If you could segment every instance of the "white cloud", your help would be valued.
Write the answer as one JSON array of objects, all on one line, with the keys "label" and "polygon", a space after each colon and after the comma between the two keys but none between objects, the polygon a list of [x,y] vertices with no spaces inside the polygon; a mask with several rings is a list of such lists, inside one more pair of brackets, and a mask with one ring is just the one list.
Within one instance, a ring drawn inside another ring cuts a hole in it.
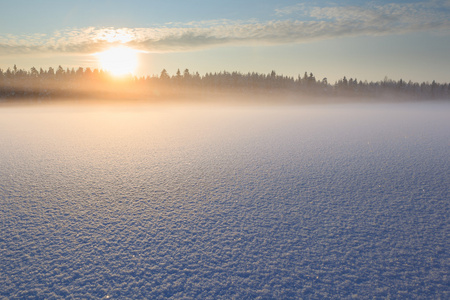
[{"label": "white cloud", "polygon": [[293,43],[302,43],[318,40],[349,36],[398,34],[430,30],[447,32],[450,28],[449,1],[431,1],[401,5],[393,3],[380,6],[348,6],[308,7],[303,4],[280,9],[275,12],[279,15],[286,15],[300,12],[308,17],[308,21],[294,20],[279,20],[262,23],[255,20],[244,21],[216,20],[185,23],[172,23],[156,28],[96,28],[68,29],[56,32],[51,36],[39,34],[24,36],[0,36],[0,53],[70,52],[74,53],[91,53],[101,51],[116,44],[123,44],[143,50],[153,52],[188,51],[226,45],[271,45]]},{"label": "white cloud", "polygon": [[303,3],[300,3],[298,4],[278,9],[275,10],[276,15],[281,16],[289,15],[297,13],[305,12],[308,10],[307,5]]}]

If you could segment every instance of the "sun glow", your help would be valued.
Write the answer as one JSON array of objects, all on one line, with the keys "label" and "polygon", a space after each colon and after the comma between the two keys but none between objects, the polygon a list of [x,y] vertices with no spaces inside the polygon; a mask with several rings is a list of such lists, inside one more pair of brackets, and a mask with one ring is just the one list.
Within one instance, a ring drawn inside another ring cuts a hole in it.
[{"label": "sun glow", "polygon": [[130,48],[126,47],[115,47],[107,50],[103,52],[96,54],[98,58],[101,68],[109,72],[115,76],[121,76],[130,74],[134,73],[138,65],[138,57],[137,53],[140,51]]}]

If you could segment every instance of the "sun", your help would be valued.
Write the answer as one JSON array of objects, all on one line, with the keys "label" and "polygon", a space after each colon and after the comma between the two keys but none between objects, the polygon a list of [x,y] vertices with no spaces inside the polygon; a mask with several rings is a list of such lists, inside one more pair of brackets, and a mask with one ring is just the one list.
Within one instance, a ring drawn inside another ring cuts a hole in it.
[{"label": "sun", "polygon": [[109,72],[115,76],[122,76],[134,73],[138,65],[138,57],[137,53],[140,51],[130,48],[126,47],[114,47],[102,52],[96,54],[98,58],[101,68]]}]

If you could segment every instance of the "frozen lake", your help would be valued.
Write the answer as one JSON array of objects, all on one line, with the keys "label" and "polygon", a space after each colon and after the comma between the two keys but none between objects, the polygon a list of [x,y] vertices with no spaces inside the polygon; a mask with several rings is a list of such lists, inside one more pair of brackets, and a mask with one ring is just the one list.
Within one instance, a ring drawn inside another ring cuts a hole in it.
[{"label": "frozen lake", "polygon": [[345,105],[259,107],[183,106],[82,106],[0,107],[0,298],[160,298],[239,299],[358,298],[448,299],[450,295],[450,190],[450,104],[437,104]]}]

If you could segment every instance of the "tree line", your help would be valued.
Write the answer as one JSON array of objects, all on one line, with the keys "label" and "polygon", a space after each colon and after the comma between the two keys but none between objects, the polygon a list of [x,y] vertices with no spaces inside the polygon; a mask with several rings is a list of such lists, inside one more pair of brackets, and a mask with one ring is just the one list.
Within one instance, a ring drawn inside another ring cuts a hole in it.
[{"label": "tree line", "polygon": [[296,77],[280,75],[273,71],[267,74],[252,72],[246,73],[225,71],[201,75],[197,72],[192,73],[186,68],[182,73],[179,69],[174,75],[170,75],[164,68],[159,75],[137,77],[131,75],[119,78],[115,77],[103,70],[87,68],[70,69],[61,67],[44,69],[31,68],[30,70],[19,69],[15,66],[4,70],[0,69],[0,99],[14,99],[18,98],[35,99],[41,99],[89,97],[122,98],[132,97],[137,98],[154,98],[168,96],[190,96],[203,95],[207,96],[225,93],[259,95],[263,96],[278,95],[284,95],[300,100],[306,97],[366,99],[375,98],[415,100],[450,99],[450,83],[424,82],[420,83],[400,80],[396,81],[386,77],[380,81],[374,82],[362,81],[355,78],[344,77],[332,84],[325,78],[319,80],[311,73],[305,73]]}]

